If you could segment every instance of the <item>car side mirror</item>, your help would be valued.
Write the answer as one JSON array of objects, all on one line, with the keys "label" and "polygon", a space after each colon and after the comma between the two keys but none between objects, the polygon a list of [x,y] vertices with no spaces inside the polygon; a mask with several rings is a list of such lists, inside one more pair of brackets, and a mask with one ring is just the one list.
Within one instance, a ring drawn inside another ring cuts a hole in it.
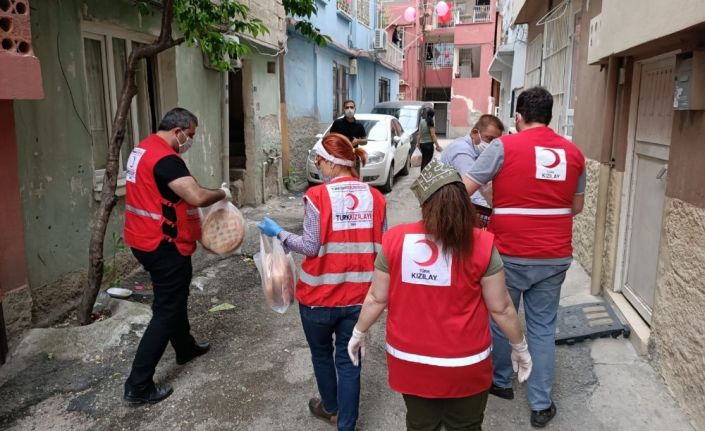
[{"label": "car side mirror", "polygon": [[399,136],[394,136],[393,141],[395,145],[395,146],[399,144],[400,141],[401,143],[401,137]]},{"label": "car side mirror", "polygon": [[320,139],[324,136],[322,135],[324,134],[320,133],[316,135],[315,136],[316,139]]}]

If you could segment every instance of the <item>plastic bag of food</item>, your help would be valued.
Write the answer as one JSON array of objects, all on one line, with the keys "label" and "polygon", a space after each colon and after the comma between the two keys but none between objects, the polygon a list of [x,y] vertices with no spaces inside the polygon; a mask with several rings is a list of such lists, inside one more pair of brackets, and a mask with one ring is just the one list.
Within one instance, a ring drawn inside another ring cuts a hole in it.
[{"label": "plastic bag of food", "polygon": [[412,167],[420,167],[422,163],[422,154],[419,148],[417,146],[412,154],[410,162]]},{"label": "plastic bag of food", "polygon": [[293,304],[295,297],[295,287],[297,279],[296,267],[293,258],[290,253],[285,253],[283,248],[279,239],[260,234],[260,252],[256,253],[253,257],[261,278],[266,301],[269,306],[275,311],[281,314],[285,313],[290,305]]},{"label": "plastic bag of food", "polygon": [[241,244],[245,235],[245,223],[244,218],[238,209],[230,202],[226,200],[221,200],[207,208],[206,215],[201,217],[201,224],[202,236],[200,241],[204,248],[216,254],[225,254],[236,250]]}]

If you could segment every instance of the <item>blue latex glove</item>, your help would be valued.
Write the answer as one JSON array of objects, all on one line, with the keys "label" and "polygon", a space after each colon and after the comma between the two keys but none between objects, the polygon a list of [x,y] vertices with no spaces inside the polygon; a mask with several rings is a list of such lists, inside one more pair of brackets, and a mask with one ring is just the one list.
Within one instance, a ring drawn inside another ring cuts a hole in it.
[{"label": "blue latex glove", "polygon": [[261,232],[266,235],[271,237],[275,237],[284,229],[280,226],[273,220],[265,216],[263,220],[259,223],[257,225]]}]

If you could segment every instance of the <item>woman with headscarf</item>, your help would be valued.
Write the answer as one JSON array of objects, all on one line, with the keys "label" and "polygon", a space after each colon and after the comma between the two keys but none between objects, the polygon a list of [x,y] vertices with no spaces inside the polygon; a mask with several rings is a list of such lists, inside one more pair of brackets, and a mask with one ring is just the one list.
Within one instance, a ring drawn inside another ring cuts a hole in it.
[{"label": "woman with headscarf", "polygon": [[420,149],[422,156],[421,169],[422,171],[432,159],[434,154],[434,150],[439,152],[443,150],[437,140],[434,119],[435,112],[430,105],[422,108],[421,118],[419,121],[419,131],[417,135],[417,139],[416,146]]},{"label": "woman with headscarf", "polygon": [[407,408],[406,423],[408,430],[439,430],[442,426],[455,430],[481,430],[489,390],[492,384],[491,336],[489,322],[490,315],[512,343],[512,359],[520,382],[527,379],[532,367],[531,357],[513,305],[505,285],[502,260],[493,244],[493,234],[475,227],[476,217],[460,175],[453,169],[434,159],[411,186],[421,205],[422,220],[415,223],[397,225],[384,235],[381,253],[377,256],[373,281],[348,346],[349,356],[356,363],[364,352],[367,331],[387,307],[386,346],[389,384],[392,389],[402,394]]},{"label": "woman with headscarf", "polygon": [[361,306],[371,284],[376,255],[381,247],[382,235],[386,227],[386,203],[382,193],[359,180],[355,164],[358,158],[363,166],[366,161],[366,152],[361,148],[355,148],[345,136],[333,133],[325,136],[313,149],[316,156],[315,163],[325,183],[311,188],[304,195],[305,209],[303,235],[296,235],[284,230],[267,216],[258,226],[264,235],[279,237],[285,248],[305,255],[296,288],[296,296],[299,303],[301,321],[310,350],[320,398],[312,398],[309,402],[309,409],[314,416],[337,426],[338,430],[354,430],[357,421],[360,389],[360,368],[353,365],[347,353],[347,345],[360,312]]}]

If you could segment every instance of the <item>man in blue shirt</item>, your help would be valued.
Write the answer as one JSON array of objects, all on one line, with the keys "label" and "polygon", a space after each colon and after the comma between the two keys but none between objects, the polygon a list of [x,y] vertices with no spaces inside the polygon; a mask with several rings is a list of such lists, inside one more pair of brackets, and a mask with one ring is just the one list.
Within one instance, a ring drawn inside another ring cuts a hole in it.
[{"label": "man in blue shirt", "polygon": [[[453,167],[463,176],[469,171],[481,153],[489,144],[493,140],[500,137],[504,131],[504,126],[500,119],[492,115],[486,114],[481,116],[469,133],[469,134],[459,138],[450,144],[441,154],[440,161]],[[492,204],[482,195],[491,196],[491,188],[488,186],[472,194],[471,201],[475,204],[483,207],[490,208]]]}]

